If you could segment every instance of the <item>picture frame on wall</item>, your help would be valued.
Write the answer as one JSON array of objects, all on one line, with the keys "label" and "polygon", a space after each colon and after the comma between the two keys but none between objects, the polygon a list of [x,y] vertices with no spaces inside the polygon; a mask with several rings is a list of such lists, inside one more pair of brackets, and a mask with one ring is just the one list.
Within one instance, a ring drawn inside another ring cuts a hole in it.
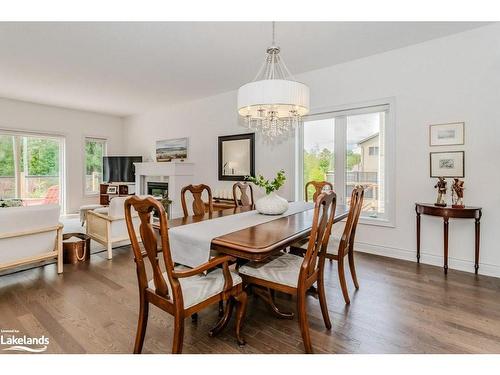
[{"label": "picture frame on wall", "polygon": [[460,145],[464,145],[464,138],[465,122],[455,122],[457,123],[435,124],[429,126],[429,146],[443,146]]},{"label": "picture frame on wall", "polygon": [[173,160],[179,160],[183,161],[188,158],[188,152],[189,138],[181,138],[162,140],[156,141],[156,162],[169,162]]},{"label": "picture frame on wall", "polygon": [[443,177],[448,178],[465,178],[465,151],[452,151],[450,152],[430,152],[430,177],[433,178]]}]

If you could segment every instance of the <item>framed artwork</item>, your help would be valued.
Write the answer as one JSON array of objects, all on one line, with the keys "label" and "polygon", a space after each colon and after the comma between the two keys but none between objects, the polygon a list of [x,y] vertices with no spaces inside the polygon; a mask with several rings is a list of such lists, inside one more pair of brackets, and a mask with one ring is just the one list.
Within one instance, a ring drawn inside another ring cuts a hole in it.
[{"label": "framed artwork", "polygon": [[429,126],[429,142],[430,146],[439,146],[460,145],[464,145],[464,129],[465,125],[464,122],[456,122],[458,123],[437,124]]},{"label": "framed artwork", "polygon": [[465,177],[464,168],[464,151],[454,151],[450,152],[430,152],[430,178],[446,177],[450,178],[451,177],[461,178]]},{"label": "framed artwork", "polygon": [[118,192],[118,187],[116,186],[108,186],[107,189],[107,194],[117,194]]},{"label": "framed artwork", "polygon": [[180,159],[182,160],[187,159],[188,155],[188,138],[176,138],[178,139],[161,140],[156,142],[156,162],[169,162],[176,159]]}]

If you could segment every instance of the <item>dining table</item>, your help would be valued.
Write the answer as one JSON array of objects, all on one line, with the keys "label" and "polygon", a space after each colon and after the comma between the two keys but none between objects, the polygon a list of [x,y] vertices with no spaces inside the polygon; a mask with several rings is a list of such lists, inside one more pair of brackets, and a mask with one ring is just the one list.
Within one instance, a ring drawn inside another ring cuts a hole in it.
[{"label": "dining table", "polygon": [[[302,207],[295,210],[293,214],[278,215],[266,218],[266,221],[255,225],[250,225],[238,230],[228,231],[221,235],[214,236],[210,242],[210,249],[220,254],[230,255],[235,258],[238,266],[249,261],[264,262],[293,244],[301,244],[306,243],[311,231],[314,212],[314,205],[295,202],[295,206]],[[208,221],[230,217],[235,220],[242,221],[250,214],[260,215],[255,210],[255,206],[239,206],[229,209],[220,210],[200,215],[175,218],[168,220],[170,242],[172,242],[171,233],[175,232],[175,228],[188,228],[191,224],[193,237],[197,236],[196,231],[200,229],[198,224]],[[254,288],[253,293],[263,299],[277,317],[287,319],[292,319],[295,313],[282,311],[275,305],[273,296],[269,290],[262,291],[258,288]],[[336,205],[334,224],[339,222],[348,217],[350,207],[346,205]],[[159,231],[159,223],[153,223],[153,228]],[[219,306],[219,314],[222,314],[222,306]],[[190,240],[184,236],[185,241]],[[312,290],[313,295],[316,290]],[[180,264],[188,265],[182,262]]]},{"label": "dining table", "polygon": [[[235,257],[239,260],[263,261],[294,243],[305,239],[310,235],[313,219],[314,209],[311,204],[311,207],[287,216],[276,215],[272,220],[214,237],[211,241],[210,247],[217,252]],[[175,218],[168,220],[169,229],[224,217],[233,216],[234,220],[238,220],[238,214],[255,210],[254,206],[240,206],[234,208],[215,211],[211,214]],[[349,206],[337,204],[334,218],[334,223],[341,221],[347,217],[349,212]],[[159,224],[154,222],[153,227],[159,230]]]}]

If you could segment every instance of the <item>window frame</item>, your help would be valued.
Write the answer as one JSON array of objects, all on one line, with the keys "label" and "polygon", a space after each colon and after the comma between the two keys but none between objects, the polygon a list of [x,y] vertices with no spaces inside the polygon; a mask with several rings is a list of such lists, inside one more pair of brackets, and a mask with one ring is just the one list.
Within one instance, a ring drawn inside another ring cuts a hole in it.
[{"label": "window frame", "polygon": [[305,183],[303,173],[304,161],[303,157],[304,137],[304,125],[306,121],[335,118],[334,131],[334,145],[336,185],[343,187],[340,189],[336,188],[338,204],[345,204],[347,198],[345,193],[347,130],[347,115],[354,115],[385,111],[385,143],[384,147],[385,191],[385,215],[381,218],[360,217],[359,223],[380,226],[395,227],[396,222],[395,213],[395,201],[396,197],[395,184],[395,140],[396,134],[395,117],[396,111],[395,98],[391,97],[351,104],[319,108],[311,110],[311,113],[303,118],[304,122],[298,129],[295,142],[296,148],[296,179],[295,199],[304,201],[304,191],[303,187]]},{"label": "window frame", "polygon": [[86,189],[86,145],[87,141],[92,141],[102,143],[104,146],[103,153],[103,157],[107,155],[108,139],[106,137],[98,136],[84,136],[83,141],[83,185],[83,193],[84,197],[95,197],[100,195],[100,191],[94,192],[88,192]]},{"label": "window frame", "polygon": [[[67,207],[67,196],[66,192],[67,182],[66,148],[66,135],[54,132],[41,132],[19,129],[20,130],[0,127],[0,133],[4,135],[9,135],[15,137],[33,137],[57,140],[59,144],[59,181],[60,185],[59,196],[59,205],[61,209],[61,215],[65,215]],[[15,176],[16,180],[17,176]]]}]

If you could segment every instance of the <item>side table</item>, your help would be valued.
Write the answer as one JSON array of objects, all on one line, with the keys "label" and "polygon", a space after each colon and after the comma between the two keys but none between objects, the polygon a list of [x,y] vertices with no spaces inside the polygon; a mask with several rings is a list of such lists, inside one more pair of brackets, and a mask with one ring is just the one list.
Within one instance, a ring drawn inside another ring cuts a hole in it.
[{"label": "side table", "polygon": [[478,273],[479,263],[480,231],[480,221],[482,214],[482,207],[471,207],[467,206],[463,208],[454,208],[450,206],[442,207],[424,203],[415,203],[417,234],[417,262],[420,262],[420,250],[421,220],[421,215],[439,216],[443,218],[444,226],[444,271],[447,275],[448,267],[448,242],[449,218],[471,219],[475,219],[475,262],[474,266],[476,275]]}]

